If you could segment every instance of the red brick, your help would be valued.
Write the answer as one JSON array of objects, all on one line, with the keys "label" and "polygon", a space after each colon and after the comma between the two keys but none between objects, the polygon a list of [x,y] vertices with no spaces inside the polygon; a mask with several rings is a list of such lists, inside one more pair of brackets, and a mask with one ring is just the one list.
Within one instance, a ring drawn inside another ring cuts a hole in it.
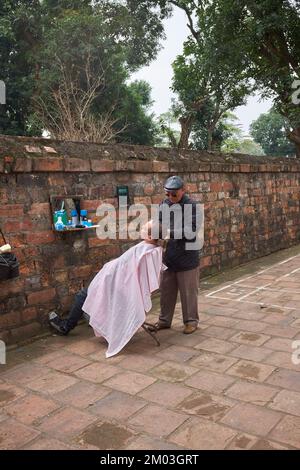
[{"label": "red brick", "polygon": [[30,244],[36,244],[36,245],[49,243],[54,242],[55,238],[54,233],[51,231],[44,231],[40,232],[34,232],[26,235],[27,243]]},{"label": "red brick", "polygon": [[157,161],[153,161],[152,163],[153,165],[153,169],[154,173],[157,172],[169,172],[169,162]]},{"label": "red brick", "polygon": [[250,164],[240,164],[240,172],[250,172]]},{"label": "red brick", "polygon": [[17,158],[14,163],[13,170],[15,172],[23,172],[21,173],[27,172],[31,172],[32,170],[32,162],[31,158]]},{"label": "red brick", "polygon": [[107,245],[111,244],[111,240],[107,239],[101,240],[103,239],[93,238],[89,238],[88,240],[89,248],[91,248],[101,246]]},{"label": "red brick", "polygon": [[4,223],[4,232],[7,233],[21,232],[28,231],[32,232],[33,225],[31,221],[27,219],[26,221],[26,219],[22,221],[18,220],[10,220]]},{"label": "red brick", "polygon": [[3,315],[0,315],[0,328],[5,329],[7,329],[15,326],[20,324],[20,313],[18,312],[10,312]]},{"label": "red brick", "polygon": [[23,204],[8,204],[4,205],[1,205],[0,208],[0,217],[19,217],[24,215],[24,208]]},{"label": "red brick", "polygon": [[90,172],[90,163],[89,159],[85,159],[65,157],[64,162],[65,160],[65,171],[68,172]]},{"label": "red brick", "polygon": [[10,341],[11,343],[15,343],[19,341],[26,339],[24,338],[29,338],[34,336],[41,332],[41,326],[38,322],[34,322],[27,325],[16,328],[11,330],[11,337]]},{"label": "red brick", "polygon": [[53,276],[56,281],[60,283],[65,283],[67,281],[68,277],[68,271],[57,271],[59,272],[55,272]]},{"label": "red brick", "polygon": [[134,197],[134,204],[144,204],[146,205],[151,204],[151,198],[148,196],[144,196],[146,197]]},{"label": "red brick", "polygon": [[19,279],[8,280],[6,281],[1,281],[0,298],[4,298],[9,296],[13,296],[15,294],[23,291],[24,287],[24,280],[19,278]]},{"label": "red brick", "polygon": [[63,171],[63,160],[59,158],[41,157],[43,158],[39,158],[33,159],[33,167],[34,171],[39,172],[48,172]]},{"label": "red brick", "polygon": [[115,168],[115,162],[112,160],[99,160],[91,159],[91,168],[93,172],[113,172]]},{"label": "red brick", "polygon": [[81,205],[81,208],[84,209],[92,211],[96,211],[98,207],[101,203],[101,202],[103,202],[98,199],[94,200],[84,200]]},{"label": "red brick", "polygon": [[31,307],[24,309],[22,312],[22,322],[27,322],[36,319],[37,315],[37,311],[35,307]]},{"label": "red brick", "polygon": [[92,273],[93,266],[87,265],[85,266],[77,266],[76,269],[75,269],[70,272],[70,279],[85,279],[89,277]]},{"label": "red brick", "polygon": [[210,190],[213,192],[217,192],[222,191],[222,183],[218,182],[214,182],[210,183]]},{"label": "red brick", "polygon": [[201,268],[212,265],[212,258],[211,256],[207,256],[200,259],[200,266]]},{"label": "red brick", "polygon": [[50,215],[50,203],[33,203],[28,213],[30,215]]},{"label": "red brick", "polygon": [[54,288],[49,288],[51,289],[46,289],[36,292],[31,293],[27,295],[29,305],[46,303],[54,299],[56,295],[56,292]]}]

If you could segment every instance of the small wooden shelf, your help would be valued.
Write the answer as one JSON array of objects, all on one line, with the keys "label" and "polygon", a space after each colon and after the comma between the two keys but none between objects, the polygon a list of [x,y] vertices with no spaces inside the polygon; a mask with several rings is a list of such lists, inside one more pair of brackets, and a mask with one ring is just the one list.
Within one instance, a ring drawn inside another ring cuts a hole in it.
[{"label": "small wooden shelf", "polygon": [[89,229],[93,229],[99,227],[99,225],[94,225],[92,226],[88,226],[84,228],[70,228],[62,230],[56,230],[54,227],[53,230],[56,233],[66,233],[78,231],[85,231]]}]

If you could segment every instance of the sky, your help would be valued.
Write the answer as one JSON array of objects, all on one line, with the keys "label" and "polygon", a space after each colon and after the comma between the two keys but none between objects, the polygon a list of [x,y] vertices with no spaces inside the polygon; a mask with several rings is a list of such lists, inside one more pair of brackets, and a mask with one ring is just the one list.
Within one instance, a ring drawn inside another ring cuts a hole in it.
[{"label": "sky", "polygon": [[[162,48],[156,59],[148,66],[143,68],[133,75],[132,80],[145,80],[151,85],[153,102],[152,110],[157,116],[162,113],[166,112],[170,107],[171,103],[171,99],[174,95],[170,89],[172,81],[172,69],[171,65],[178,54],[182,53],[183,43],[189,32],[185,15],[182,10],[176,8],[172,17],[164,21],[166,37],[162,44]],[[260,114],[268,111],[272,104],[270,100],[260,101],[258,96],[253,96],[248,99],[246,106],[241,106],[235,109],[234,114],[240,119],[236,123],[244,131],[244,135],[248,135],[250,123],[257,118]]]}]

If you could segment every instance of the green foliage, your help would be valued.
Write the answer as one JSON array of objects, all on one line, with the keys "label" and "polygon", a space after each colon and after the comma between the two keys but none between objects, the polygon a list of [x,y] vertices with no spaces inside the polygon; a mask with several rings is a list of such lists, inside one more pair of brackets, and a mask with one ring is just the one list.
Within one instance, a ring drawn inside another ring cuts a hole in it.
[{"label": "green foliage", "polygon": [[[42,126],[34,112],[35,99],[41,99],[56,118],[57,116],[53,99],[53,92],[58,89],[66,70],[76,87],[79,84],[83,93],[89,86],[85,70],[87,63],[94,80],[97,75],[103,77],[92,106],[92,111],[96,119],[106,113],[114,111],[113,120],[120,119],[120,127],[125,122],[130,123],[124,136],[126,141],[152,143],[153,122],[146,113],[144,104],[135,96],[144,87],[134,90],[126,84],[130,73],[139,67],[149,63],[156,55],[159,49],[159,41],[164,35],[161,19],[169,13],[167,8],[160,12],[151,1],[147,6],[135,0],[120,1],[110,0],[97,1],[81,0],[3,0],[0,15],[0,48],[1,78],[7,85],[7,105],[0,108],[0,133],[25,135],[42,133]],[[121,116],[121,109],[126,112],[134,108],[139,118],[139,124],[133,130],[132,117]],[[134,132],[130,137],[129,127]],[[143,123],[147,128],[142,129]]]},{"label": "green foliage", "polygon": [[273,109],[265,114],[261,114],[257,120],[253,121],[250,127],[251,134],[255,141],[261,145],[266,155],[282,156],[289,155],[296,155],[296,150],[295,145],[288,140],[287,135],[287,129],[289,128],[289,124],[287,120]]}]

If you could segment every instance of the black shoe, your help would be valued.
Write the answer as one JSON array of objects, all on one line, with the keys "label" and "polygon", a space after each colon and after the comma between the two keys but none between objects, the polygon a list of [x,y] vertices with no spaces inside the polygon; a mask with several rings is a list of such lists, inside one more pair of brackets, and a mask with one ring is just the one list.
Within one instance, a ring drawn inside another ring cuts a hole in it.
[{"label": "black shoe", "polygon": [[67,335],[69,331],[65,329],[64,322],[56,313],[56,312],[53,311],[48,314],[49,323],[59,334],[63,335]]}]

